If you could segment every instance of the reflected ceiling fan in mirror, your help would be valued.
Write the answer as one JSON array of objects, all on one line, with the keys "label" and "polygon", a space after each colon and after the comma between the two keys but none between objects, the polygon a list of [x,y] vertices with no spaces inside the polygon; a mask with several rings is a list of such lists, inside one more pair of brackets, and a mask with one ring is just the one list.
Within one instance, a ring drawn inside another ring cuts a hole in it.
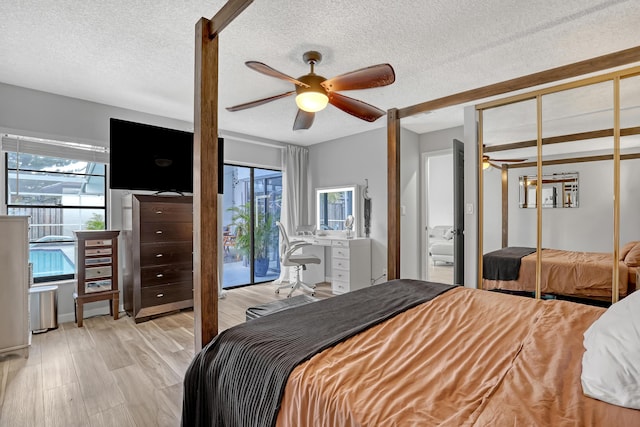
[{"label": "reflected ceiling fan in mirror", "polygon": [[327,104],[331,104],[349,114],[366,121],[373,122],[385,114],[383,110],[362,101],[342,95],[338,91],[366,89],[380,87],[392,84],[395,80],[395,73],[393,67],[388,64],[380,64],[360,69],[328,79],[319,75],[315,74],[315,65],[321,61],[322,55],[315,51],[308,51],[303,55],[303,59],[310,67],[310,72],[296,79],[278,71],[263,63],[254,61],[244,62],[248,67],[263,74],[290,82],[295,85],[295,90],[286,92],[281,94],[226,108],[230,112],[238,111],[265,104],[269,102],[295,94],[298,110],[292,130],[309,129],[313,123],[315,117],[315,113],[325,108]]},{"label": "reflected ceiling fan in mirror", "polygon": [[523,162],[528,160],[524,158],[510,159],[498,159],[492,158],[487,155],[483,155],[482,166],[483,170],[489,169],[487,168],[492,167],[499,169],[502,168],[501,164],[508,163],[514,163]]}]

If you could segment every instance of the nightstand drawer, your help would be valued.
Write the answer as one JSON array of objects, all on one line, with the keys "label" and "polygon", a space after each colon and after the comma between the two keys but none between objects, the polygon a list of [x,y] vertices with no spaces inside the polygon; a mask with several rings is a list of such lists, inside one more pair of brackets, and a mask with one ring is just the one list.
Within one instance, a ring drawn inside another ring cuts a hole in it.
[{"label": "nightstand drawer", "polygon": [[178,283],[174,284],[148,287],[141,289],[141,307],[150,307],[185,300],[193,299],[193,287],[191,282],[184,283]]},{"label": "nightstand drawer", "polygon": [[140,239],[141,243],[154,242],[189,241],[191,242],[193,238],[193,224],[190,222],[177,222],[173,223],[161,222],[153,222],[149,223],[142,223],[140,226]]}]

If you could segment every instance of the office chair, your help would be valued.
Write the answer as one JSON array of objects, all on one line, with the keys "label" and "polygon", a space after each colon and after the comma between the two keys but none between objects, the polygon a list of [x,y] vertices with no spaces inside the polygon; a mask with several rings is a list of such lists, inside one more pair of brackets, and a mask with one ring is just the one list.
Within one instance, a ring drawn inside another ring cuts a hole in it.
[{"label": "office chair", "polygon": [[281,240],[280,260],[283,267],[296,267],[296,278],[294,282],[281,285],[274,292],[279,293],[280,289],[286,288],[290,288],[287,298],[291,296],[296,289],[301,288],[311,293],[311,297],[315,295],[315,285],[310,285],[302,281],[300,276],[301,270],[306,270],[306,264],[321,264],[321,259],[313,255],[293,254],[304,246],[312,245],[307,241],[298,240],[290,241],[286,232],[284,225],[279,222],[276,222],[280,232]]}]

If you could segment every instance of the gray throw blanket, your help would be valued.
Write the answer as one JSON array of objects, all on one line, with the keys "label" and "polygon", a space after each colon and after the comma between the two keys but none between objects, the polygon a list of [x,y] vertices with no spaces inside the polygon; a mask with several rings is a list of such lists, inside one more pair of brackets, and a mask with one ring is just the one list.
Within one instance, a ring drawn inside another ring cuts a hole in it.
[{"label": "gray throw blanket", "polygon": [[216,337],[197,354],[185,374],[182,419],[182,427],[208,426],[245,427],[274,426],[288,377],[294,368],[314,355],[368,328],[433,298],[455,286],[412,280],[401,279],[388,282],[268,315],[234,327],[224,331]]},{"label": "gray throw blanket", "polygon": [[536,252],[536,248],[520,247],[506,247],[483,255],[483,278],[491,280],[515,280],[519,277],[519,272],[522,257],[530,254]]}]

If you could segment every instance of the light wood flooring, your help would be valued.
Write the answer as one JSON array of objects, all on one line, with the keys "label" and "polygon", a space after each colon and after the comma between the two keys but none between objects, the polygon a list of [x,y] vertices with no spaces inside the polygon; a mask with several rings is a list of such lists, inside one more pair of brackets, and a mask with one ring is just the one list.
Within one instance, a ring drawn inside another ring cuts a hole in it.
[{"label": "light wood flooring", "polygon": [[[193,312],[189,310],[179,312],[137,324],[126,315],[115,321],[109,315],[84,319],[84,327],[78,328],[75,323],[63,323],[55,330],[33,335],[28,358],[18,355],[0,356],[0,427],[109,426],[125,427],[130,426],[180,426],[183,376],[194,354]],[[275,285],[269,283],[227,291],[224,298],[219,300],[219,327],[220,331],[245,321],[245,311],[249,307],[277,299],[286,298],[287,289],[275,294]],[[319,284],[315,296],[322,298],[331,297],[330,284]]]},{"label": "light wood flooring", "polygon": [[452,264],[437,262],[434,264],[429,255],[427,264],[429,269],[428,274],[428,280],[434,282],[449,284],[453,284],[453,275],[454,265]]}]

